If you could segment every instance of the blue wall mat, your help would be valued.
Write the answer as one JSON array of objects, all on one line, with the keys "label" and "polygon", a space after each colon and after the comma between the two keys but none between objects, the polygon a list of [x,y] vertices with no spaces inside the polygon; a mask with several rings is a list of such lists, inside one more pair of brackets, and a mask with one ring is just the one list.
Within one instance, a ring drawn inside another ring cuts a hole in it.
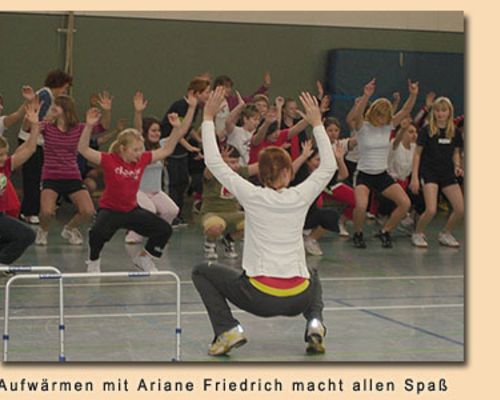
[{"label": "blue wall mat", "polygon": [[413,114],[420,108],[424,101],[426,93],[432,90],[436,92],[438,96],[443,95],[451,99],[455,107],[455,115],[464,114],[464,55],[460,53],[440,53],[376,50],[334,49],[329,52],[327,65],[326,90],[332,97],[332,103],[330,115],[338,117],[343,125],[343,136],[348,134],[347,128],[345,124],[345,117],[352,106],[355,98],[362,94],[364,85],[374,76],[377,80],[377,88],[373,98],[386,97],[392,100],[392,92],[400,91],[403,103],[408,95],[407,86],[407,79],[419,81],[420,87],[420,93]]}]

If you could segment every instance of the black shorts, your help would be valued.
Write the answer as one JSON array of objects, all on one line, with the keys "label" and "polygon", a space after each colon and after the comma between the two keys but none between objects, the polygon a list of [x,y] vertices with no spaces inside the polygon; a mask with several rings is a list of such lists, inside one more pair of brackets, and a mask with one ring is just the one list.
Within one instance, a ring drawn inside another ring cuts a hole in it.
[{"label": "black shorts", "polygon": [[386,171],[382,173],[378,174],[368,174],[361,171],[357,170],[354,175],[354,187],[361,185],[365,185],[371,190],[381,193],[386,189],[392,185],[396,183],[395,181]]},{"label": "black shorts", "polygon": [[41,190],[48,189],[52,190],[61,195],[68,195],[77,192],[81,190],[88,190],[81,180],[75,179],[69,179],[67,180],[44,180],[41,185]]},{"label": "black shorts", "polygon": [[422,185],[425,184],[432,183],[437,184],[440,188],[444,188],[451,185],[459,183],[457,178],[453,171],[449,171],[440,173],[436,171],[426,170],[422,170],[420,174],[421,182],[422,180]]}]

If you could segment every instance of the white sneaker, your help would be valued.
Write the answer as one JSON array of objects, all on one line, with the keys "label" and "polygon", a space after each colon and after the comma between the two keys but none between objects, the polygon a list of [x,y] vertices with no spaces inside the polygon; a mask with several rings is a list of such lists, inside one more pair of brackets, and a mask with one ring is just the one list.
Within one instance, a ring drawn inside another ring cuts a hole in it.
[{"label": "white sneaker", "polygon": [[27,216],[23,215],[25,214],[20,214],[20,219],[30,224],[37,225],[40,223],[39,218],[37,215]]},{"label": "white sneaker", "polygon": [[305,336],[305,340],[308,344],[307,345],[306,352],[309,354],[321,354],[325,353],[324,338],[326,334],[326,329],[321,321],[317,319],[313,319],[308,322]]},{"label": "white sneaker", "polygon": [[424,248],[428,247],[428,244],[425,238],[425,237],[424,233],[413,233],[411,239],[413,245],[417,247]]},{"label": "white sneaker", "polygon": [[152,259],[152,257],[147,254],[143,256],[142,257],[139,253],[133,260],[134,265],[139,269],[145,272],[157,272],[158,270],[155,265]]},{"label": "white sneaker", "polygon": [[307,253],[314,256],[319,256],[323,255],[323,253],[317,241],[309,236],[308,236],[304,238],[304,245]]},{"label": "white sneaker", "polygon": [[375,215],[369,212],[366,212],[366,217],[369,219],[375,219],[376,217]]},{"label": "white sneaker", "polygon": [[35,244],[39,246],[46,246],[48,243],[47,237],[48,235],[48,231],[46,231],[39,227],[37,230],[36,235]]},{"label": "white sneaker", "polygon": [[142,236],[138,235],[136,232],[132,231],[128,231],[128,232],[125,238],[125,243],[128,244],[138,244],[142,242]]},{"label": "white sneaker", "polygon": [[218,256],[216,248],[216,242],[214,242],[208,241],[205,237],[204,248],[204,257],[210,260],[215,260],[219,257]]},{"label": "white sneaker", "polygon": [[98,259],[93,261],[92,260],[88,260],[86,261],[87,267],[87,273],[99,273],[101,272],[100,265],[101,261],[102,260]]},{"label": "white sneaker", "polygon": [[345,223],[341,222],[338,223],[339,232],[339,236],[344,237],[349,237],[349,233],[346,228]]},{"label": "white sneaker", "polygon": [[455,248],[460,247],[460,243],[449,233],[446,233],[440,232],[438,236],[439,243],[442,245]]},{"label": "white sneaker", "polygon": [[71,229],[66,226],[65,225],[61,233],[62,238],[66,239],[72,245],[82,245],[83,243],[83,239],[82,235],[78,229],[77,228],[73,228]]}]

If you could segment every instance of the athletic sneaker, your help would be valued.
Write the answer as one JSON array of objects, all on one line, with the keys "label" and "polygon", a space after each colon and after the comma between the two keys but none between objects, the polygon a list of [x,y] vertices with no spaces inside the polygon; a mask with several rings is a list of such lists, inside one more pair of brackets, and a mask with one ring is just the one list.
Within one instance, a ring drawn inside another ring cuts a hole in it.
[{"label": "athletic sneaker", "polygon": [[46,246],[48,243],[47,236],[48,238],[48,231],[46,231],[39,227],[37,230],[36,235],[35,244],[39,246]]},{"label": "athletic sneaker", "polygon": [[310,255],[316,256],[320,256],[324,254],[323,253],[316,239],[311,238],[310,236],[306,236],[305,238],[304,236],[304,244],[306,252]]},{"label": "athletic sneaker", "polygon": [[238,257],[238,255],[235,248],[235,242],[229,235],[225,235],[227,236],[222,237],[221,241],[223,245],[224,256],[227,258],[234,259]]},{"label": "athletic sneaker", "polygon": [[388,232],[379,231],[377,234],[381,242],[382,248],[392,248],[392,239],[390,233]]},{"label": "athletic sneaker", "polygon": [[83,238],[80,232],[77,228],[69,228],[65,225],[61,233],[62,238],[67,239],[70,244],[75,245],[81,245],[83,242]]},{"label": "athletic sneaker", "polygon": [[345,225],[345,223],[341,222],[338,223],[339,232],[339,236],[344,237],[349,237],[349,233],[346,228]]},{"label": "athletic sneaker", "polygon": [[24,214],[20,214],[20,219],[21,219],[29,224],[38,225],[40,221],[39,222],[39,218],[37,215],[25,216]]},{"label": "athletic sneaker", "polygon": [[88,260],[86,261],[87,267],[87,273],[100,273],[101,271],[100,266],[101,260],[99,259],[95,260]]},{"label": "athletic sneaker", "polygon": [[155,265],[152,259],[152,257],[147,254],[143,256],[142,257],[139,253],[133,260],[134,265],[140,270],[146,272],[157,272],[158,270]]},{"label": "athletic sneaker", "polygon": [[442,245],[455,248],[460,247],[460,243],[449,233],[446,233],[440,232],[438,236],[439,243]]},{"label": "athletic sneaker", "polygon": [[424,233],[413,233],[411,238],[412,242],[413,245],[420,248],[427,248],[428,246]]},{"label": "athletic sneaker", "polygon": [[319,319],[313,319],[308,322],[305,335],[305,340],[307,344],[306,352],[309,354],[321,354],[325,353],[324,338],[326,333],[326,329],[322,323]]},{"label": "athletic sneaker", "polygon": [[209,347],[208,354],[212,356],[217,356],[227,354],[231,349],[239,347],[245,344],[247,340],[243,333],[243,329],[239,324],[237,326],[217,336]]},{"label": "athletic sneaker", "polygon": [[128,231],[126,236],[125,239],[125,243],[128,244],[138,244],[142,242],[142,236],[138,235],[136,232],[132,231]]},{"label": "athletic sneaker", "polygon": [[172,224],[171,225],[173,229],[184,227],[188,226],[188,225],[184,220],[182,217],[176,217],[172,222]]},{"label": "athletic sneaker", "polygon": [[204,244],[204,257],[210,260],[216,260],[218,257],[216,246],[216,242],[209,241],[206,237],[205,239]]},{"label": "athletic sneaker", "polygon": [[363,249],[367,247],[362,232],[356,232],[355,234],[354,232],[353,239],[354,247],[358,248]]},{"label": "athletic sneaker", "polygon": [[369,212],[366,212],[366,217],[369,219],[375,219],[376,217],[375,215]]}]

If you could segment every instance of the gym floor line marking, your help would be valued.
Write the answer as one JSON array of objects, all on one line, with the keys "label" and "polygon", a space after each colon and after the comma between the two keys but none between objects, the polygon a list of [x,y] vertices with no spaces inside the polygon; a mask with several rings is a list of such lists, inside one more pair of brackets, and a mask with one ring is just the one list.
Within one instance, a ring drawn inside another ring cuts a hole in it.
[{"label": "gym floor line marking", "polygon": [[[328,312],[339,311],[357,311],[380,310],[397,310],[420,309],[433,309],[456,308],[463,308],[464,304],[441,304],[439,305],[408,305],[386,306],[355,306],[333,307],[326,307],[322,310]],[[134,313],[121,313],[99,314],[90,314],[68,315],[63,316],[66,319],[80,319],[103,318],[120,318],[145,317],[176,316],[176,312],[171,312]],[[35,316],[15,316],[9,317],[9,321],[18,320],[36,320],[59,319],[59,315],[39,315]],[[181,316],[207,315],[207,311],[182,311]],[[232,314],[244,314],[247,312],[237,309],[239,310],[232,310]],[[1,316],[0,321],[5,319]]]},{"label": "gym floor line marking", "polygon": [[[336,278],[330,277],[320,278],[321,282],[362,281],[374,281],[397,280],[435,280],[458,279],[464,279],[464,275],[431,275],[429,276],[398,276],[376,277],[340,277]],[[172,281],[164,281],[160,282],[156,281],[140,281],[134,280],[133,282],[129,281],[125,282],[95,283],[65,284],[65,287],[101,287],[124,286],[140,286],[176,284]],[[57,288],[57,284],[44,285],[30,284],[25,285],[15,285],[14,288],[46,288],[50,287]],[[192,285],[192,281],[181,281],[181,285]],[[94,280],[97,278],[88,278]],[[141,278],[133,278],[137,280]]]},{"label": "gym floor line marking", "polygon": [[[424,334],[429,335],[463,347],[464,343],[454,339],[431,331],[393,318],[374,312],[374,309],[364,308],[358,311],[395,324],[403,327],[411,329]],[[337,303],[348,307],[352,307],[352,305],[346,302],[337,299]]]}]

